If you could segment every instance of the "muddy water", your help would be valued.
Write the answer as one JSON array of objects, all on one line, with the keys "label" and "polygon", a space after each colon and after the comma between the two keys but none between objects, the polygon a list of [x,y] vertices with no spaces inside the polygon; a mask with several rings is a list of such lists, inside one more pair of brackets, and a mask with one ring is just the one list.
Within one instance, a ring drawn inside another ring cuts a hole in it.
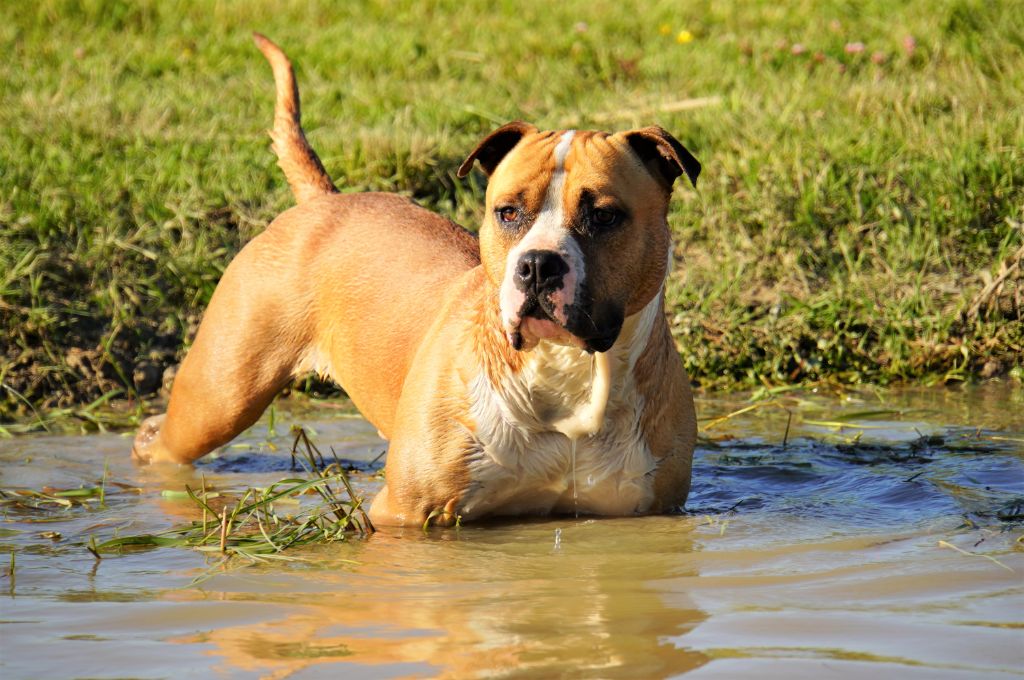
[{"label": "muddy water", "polygon": [[84,548],[86,537],[159,530],[194,517],[189,504],[164,493],[205,478],[222,489],[265,484],[289,475],[287,423],[312,425],[316,440],[367,471],[355,476],[361,490],[371,494],[379,483],[369,462],[385,449],[369,424],[328,410],[278,415],[275,434],[265,421],[213,460],[169,474],[134,468],[127,460],[128,436],[28,437],[0,441],[0,486],[7,488],[75,487],[97,483],[107,465],[108,487],[117,481],[142,492],[111,494],[104,508],[38,513],[7,507],[0,528],[0,563],[16,551],[15,576],[0,579],[0,673],[4,678],[325,677],[486,677],[705,678],[763,677],[1006,678],[1024,675],[1024,442],[1024,392],[992,384],[983,388],[835,395],[785,393],[738,417],[712,420],[752,403],[735,398],[704,398],[697,404],[704,426],[686,515],[606,520],[563,518],[434,532],[408,531],[295,552],[302,561],[221,570],[195,586],[210,558],[184,549],[164,548],[96,561]]}]

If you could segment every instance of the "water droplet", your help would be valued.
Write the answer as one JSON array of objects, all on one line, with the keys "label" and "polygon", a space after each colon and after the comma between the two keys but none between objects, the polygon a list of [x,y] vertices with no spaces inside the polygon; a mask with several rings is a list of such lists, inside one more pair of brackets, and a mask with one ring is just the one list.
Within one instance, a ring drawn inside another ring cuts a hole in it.
[{"label": "water droplet", "polygon": [[572,479],[574,510],[574,514],[578,519],[578,488],[576,478],[576,458],[577,440],[572,438],[571,443],[571,457]]}]

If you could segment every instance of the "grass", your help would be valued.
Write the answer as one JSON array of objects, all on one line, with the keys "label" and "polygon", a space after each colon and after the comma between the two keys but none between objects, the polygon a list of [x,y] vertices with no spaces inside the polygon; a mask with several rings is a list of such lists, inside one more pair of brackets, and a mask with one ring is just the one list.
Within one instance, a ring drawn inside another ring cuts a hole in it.
[{"label": "grass", "polygon": [[[324,457],[301,428],[296,428],[292,454],[293,463],[300,459],[311,478],[286,478],[265,488],[248,488],[232,503],[230,497],[205,489],[194,490],[186,486],[184,493],[197,507],[202,519],[155,534],[117,536],[99,543],[91,541],[88,548],[98,560],[105,554],[119,554],[131,549],[161,547],[182,547],[204,552],[218,553],[228,559],[237,556],[253,562],[282,557],[282,553],[292,547],[333,542],[343,540],[355,532],[366,534],[375,531],[362,506],[364,500],[355,493],[339,460],[325,466]],[[302,503],[303,495],[318,496],[316,503]],[[305,447],[299,452],[300,443]]]},{"label": "grass", "polygon": [[[166,498],[193,502],[197,519],[156,533],[118,534],[99,541],[92,535],[84,547],[96,558],[161,547],[185,548],[221,557],[215,568],[221,568],[237,557],[247,563],[296,558],[282,554],[291,548],[342,541],[355,534],[368,535],[374,528],[363,508],[364,500],[353,488],[344,467],[336,458],[329,464],[302,427],[296,427],[291,451],[293,468],[304,468],[306,476],[285,478],[264,488],[249,487],[239,491],[217,490],[208,487],[204,479],[199,489],[165,489],[161,495]],[[0,512],[32,517],[38,522],[64,519],[69,511],[105,509],[108,496],[118,504],[140,494],[143,490],[122,483],[108,482],[105,469],[103,478],[98,485],[71,489],[0,489]],[[42,532],[42,538],[62,539],[60,532]],[[13,583],[15,557],[12,551],[9,573]]]},{"label": "grass", "polygon": [[705,165],[698,190],[679,186],[670,212],[679,256],[668,289],[670,321],[686,366],[695,382],[708,387],[769,386],[820,380],[843,382],[948,381],[1007,374],[1024,380],[1024,117],[1024,15],[1013,1],[947,0],[901,3],[798,0],[790,3],[651,2],[641,10],[609,0],[527,3],[469,1],[332,3],[43,0],[7,11],[0,37],[9,56],[0,68],[0,395],[0,420],[36,418],[32,410],[75,409],[115,395],[138,401],[158,391],[164,369],[180,360],[221,272],[234,254],[292,200],[263,133],[272,119],[273,87],[269,69],[249,39],[255,29],[280,42],[296,62],[308,134],[339,187],[399,191],[473,228],[480,221],[484,178],[454,179],[455,169],[480,136],[504,121],[521,118],[552,129],[570,126],[618,129],[657,123],[673,131]]}]

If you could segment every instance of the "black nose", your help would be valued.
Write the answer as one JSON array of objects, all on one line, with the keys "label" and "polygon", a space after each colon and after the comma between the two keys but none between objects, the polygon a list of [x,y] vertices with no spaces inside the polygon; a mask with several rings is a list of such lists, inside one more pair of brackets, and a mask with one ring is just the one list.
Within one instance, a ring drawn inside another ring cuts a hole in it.
[{"label": "black nose", "polygon": [[544,250],[532,250],[524,253],[517,262],[515,273],[515,281],[517,288],[524,292],[532,292],[536,294],[561,289],[564,275],[569,271],[569,267],[565,260],[556,252]]}]

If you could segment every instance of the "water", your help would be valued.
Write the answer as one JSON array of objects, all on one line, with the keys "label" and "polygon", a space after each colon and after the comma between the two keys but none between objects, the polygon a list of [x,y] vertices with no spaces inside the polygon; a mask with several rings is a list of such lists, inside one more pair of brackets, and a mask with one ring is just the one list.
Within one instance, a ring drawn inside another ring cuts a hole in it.
[{"label": "water", "polygon": [[[0,442],[3,488],[75,487],[98,482],[107,461],[109,481],[140,488],[142,492],[111,494],[107,508],[42,514],[7,509],[0,531],[0,570],[16,550],[15,580],[0,576],[0,674],[5,678],[152,678],[209,675],[232,678],[551,677],[620,678],[706,678],[763,677],[1008,678],[1024,676],[1024,440],[1024,394],[1001,386],[834,397],[801,392],[704,430],[694,465],[693,490],[684,515],[627,519],[560,518],[432,531],[409,530],[295,552],[304,562],[267,564],[214,573],[199,585],[190,585],[209,568],[206,556],[169,547],[96,562],[83,546],[87,537],[160,530],[195,516],[189,504],[161,492],[205,479],[221,488],[265,484],[290,474],[285,423],[313,425],[317,439],[365,472],[353,476],[360,490],[371,494],[380,483],[371,462],[384,448],[363,420],[316,414],[278,415],[277,436],[258,426],[220,456],[195,468],[163,473],[129,464],[129,436],[24,437]],[[732,397],[699,400],[702,420],[747,405]],[[786,408],[796,413],[785,447]]]}]

